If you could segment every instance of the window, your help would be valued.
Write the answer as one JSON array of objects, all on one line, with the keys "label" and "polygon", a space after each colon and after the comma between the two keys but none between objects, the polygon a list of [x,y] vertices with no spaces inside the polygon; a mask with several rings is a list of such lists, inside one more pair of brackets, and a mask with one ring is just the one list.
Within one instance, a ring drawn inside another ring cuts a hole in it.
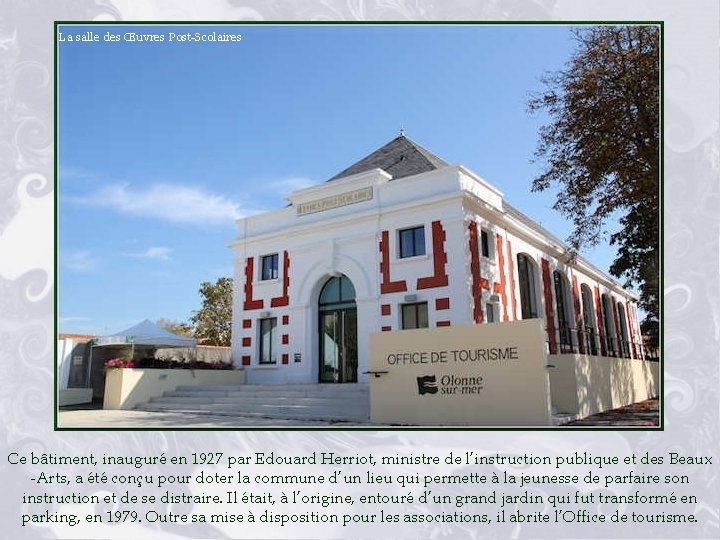
[{"label": "window", "polygon": [[319,301],[320,308],[336,309],[340,309],[348,307],[354,307],[356,294],[353,284],[347,276],[343,275],[331,278],[326,282],[321,291]]},{"label": "window", "polygon": [[424,226],[417,227],[405,229],[399,231],[399,258],[405,258],[417,256],[425,254],[425,241]]},{"label": "window", "polygon": [[277,318],[267,318],[265,319],[260,319],[259,324],[260,339],[259,340],[259,364],[276,364],[277,336]]},{"label": "window", "polygon": [[586,284],[581,284],[581,293],[583,305],[583,316],[584,332],[586,343],[584,352],[588,352],[593,355],[597,355],[598,351],[597,338],[598,334],[596,329],[595,314],[595,306],[591,290]]},{"label": "window", "polygon": [[606,294],[601,294],[601,300],[604,322],[605,334],[608,353],[611,356],[617,356],[618,352],[615,325],[613,314],[613,308],[611,298]]},{"label": "window", "polygon": [[402,305],[402,328],[407,329],[428,328],[428,310],[427,303],[416,303],[412,304],[406,304]]},{"label": "window", "polygon": [[518,254],[517,258],[522,317],[524,319],[538,318],[537,301],[535,286],[535,278],[534,265],[527,255],[523,254]]},{"label": "window", "polygon": [[481,229],[481,253],[483,257],[490,258],[490,253],[489,236],[487,231]]},{"label": "window", "polygon": [[263,256],[261,259],[261,280],[270,280],[278,278],[278,255],[276,252],[275,254]]},{"label": "window", "polygon": [[617,305],[619,317],[620,331],[620,349],[623,356],[627,358],[631,358],[630,343],[628,335],[627,324],[627,318],[625,308],[623,303],[619,302]]},{"label": "window", "polygon": [[492,323],[496,322],[495,309],[494,305],[491,303],[487,303],[486,306],[486,315],[487,323]]},{"label": "window", "polygon": [[568,284],[565,277],[557,270],[553,274],[555,292],[557,319],[558,317],[558,326],[559,340],[563,353],[572,348],[572,330],[570,322],[571,316],[569,311],[570,307],[568,301],[569,293]]}]

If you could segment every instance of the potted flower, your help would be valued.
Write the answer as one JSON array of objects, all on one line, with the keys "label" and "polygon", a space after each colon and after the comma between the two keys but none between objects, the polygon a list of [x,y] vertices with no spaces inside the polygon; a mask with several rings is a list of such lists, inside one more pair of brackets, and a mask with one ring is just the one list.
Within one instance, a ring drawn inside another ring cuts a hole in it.
[{"label": "potted flower", "polygon": [[107,360],[104,364],[105,370],[111,369],[128,368],[132,368],[136,367],[135,362],[131,360],[124,360],[120,358],[114,358]]}]

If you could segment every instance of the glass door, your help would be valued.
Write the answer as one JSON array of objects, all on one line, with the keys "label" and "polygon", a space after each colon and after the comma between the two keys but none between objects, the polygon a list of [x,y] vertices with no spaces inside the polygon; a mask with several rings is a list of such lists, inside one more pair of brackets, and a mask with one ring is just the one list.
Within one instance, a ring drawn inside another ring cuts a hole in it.
[{"label": "glass door", "polygon": [[343,349],[343,382],[350,383],[357,382],[358,359],[357,350],[357,313],[356,309],[347,309],[342,312],[342,323],[343,333],[342,337]]},{"label": "glass door", "polygon": [[337,311],[320,313],[320,382],[339,382],[340,368],[340,344]]},{"label": "glass door", "polygon": [[355,308],[320,312],[320,382],[329,383],[342,383],[357,382],[357,314]]},{"label": "glass door", "polygon": [[328,278],[321,291],[319,299],[319,382],[324,383],[340,383],[357,382],[358,361],[357,356],[357,313],[355,299],[355,290],[349,279],[345,275]]}]

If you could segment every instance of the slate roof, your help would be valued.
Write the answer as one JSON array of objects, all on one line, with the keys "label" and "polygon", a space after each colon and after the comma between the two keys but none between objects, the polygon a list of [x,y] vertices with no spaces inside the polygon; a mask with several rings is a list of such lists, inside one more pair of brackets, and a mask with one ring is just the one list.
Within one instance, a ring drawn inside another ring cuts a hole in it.
[{"label": "slate roof", "polygon": [[404,135],[400,135],[385,145],[339,173],[332,177],[329,181],[335,180],[374,169],[379,168],[389,173],[396,179],[414,175],[438,169],[447,166],[448,163],[419,145]]}]

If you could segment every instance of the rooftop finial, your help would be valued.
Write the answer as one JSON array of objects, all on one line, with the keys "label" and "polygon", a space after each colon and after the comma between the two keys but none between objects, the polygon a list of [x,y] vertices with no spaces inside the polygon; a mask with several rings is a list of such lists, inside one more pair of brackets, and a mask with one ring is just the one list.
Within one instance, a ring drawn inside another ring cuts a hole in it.
[{"label": "rooftop finial", "polygon": [[405,136],[405,132],[403,127],[401,125],[400,132],[400,137]]}]

